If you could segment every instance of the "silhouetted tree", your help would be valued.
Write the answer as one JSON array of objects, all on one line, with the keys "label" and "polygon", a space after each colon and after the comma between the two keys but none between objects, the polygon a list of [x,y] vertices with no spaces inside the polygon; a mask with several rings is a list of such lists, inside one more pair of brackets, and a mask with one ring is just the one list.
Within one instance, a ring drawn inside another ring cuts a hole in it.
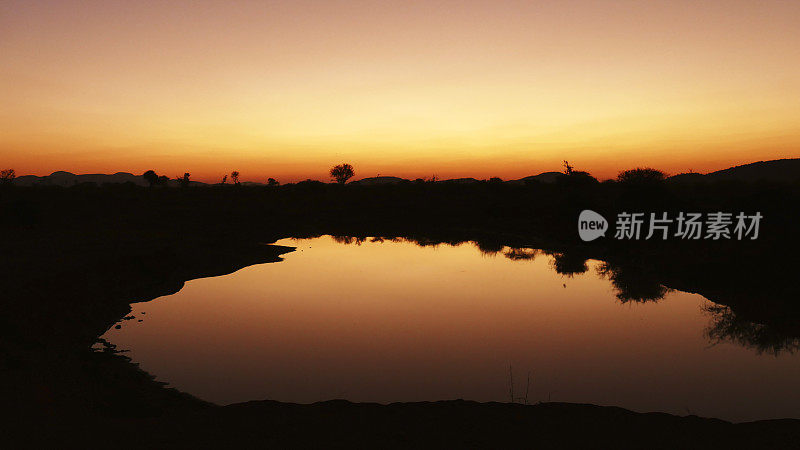
[{"label": "silhouetted tree", "polygon": [[269,179],[268,177],[267,184],[269,186],[278,186],[280,183],[275,179],[270,177]]},{"label": "silhouetted tree", "polygon": [[164,186],[168,186],[169,182],[169,178],[167,176],[163,175],[158,177],[158,184]]},{"label": "silhouetted tree", "polygon": [[176,177],[176,179],[180,184],[181,187],[188,187],[190,183],[190,178],[191,174],[187,172],[185,173],[184,173],[183,177]]},{"label": "silhouetted tree", "polygon": [[669,194],[667,189],[666,176],[664,172],[651,168],[636,168],[620,172],[617,177],[617,183],[622,189],[618,201],[619,207],[624,209],[635,208],[644,205],[655,210],[659,210],[664,206],[667,201]]},{"label": "silhouetted tree", "polygon": [[617,179],[618,182],[626,184],[645,185],[659,184],[666,179],[666,175],[662,172],[656,169],[650,168],[636,168],[634,169],[626,170],[618,174]]},{"label": "silhouetted tree", "polygon": [[499,177],[492,177],[488,180],[489,182],[490,183],[495,184],[502,183],[503,180]]},{"label": "silhouetted tree", "polygon": [[158,184],[159,180],[158,176],[154,170],[147,170],[142,176],[144,180],[148,183],[151,188]]},{"label": "silhouetted tree", "polygon": [[5,184],[11,184],[15,178],[16,174],[14,169],[3,169],[5,170],[0,170],[0,183]]},{"label": "silhouetted tree", "polygon": [[231,178],[232,182],[236,185],[239,185],[239,177],[240,173],[237,171],[232,171],[231,174]]},{"label": "silhouetted tree", "polygon": [[226,184],[228,176],[229,175],[225,174],[222,179],[221,182],[222,185]]},{"label": "silhouetted tree", "polygon": [[589,174],[588,172],[575,170],[573,166],[566,160],[563,161],[564,170],[564,174],[555,178],[556,184],[563,186],[576,187],[580,187],[594,185],[598,183],[598,180]]},{"label": "silhouetted tree", "polygon": [[354,170],[352,165],[345,163],[334,166],[330,171],[330,176],[335,179],[337,183],[342,184],[346,183],[348,179],[352,178],[355,174]]}]

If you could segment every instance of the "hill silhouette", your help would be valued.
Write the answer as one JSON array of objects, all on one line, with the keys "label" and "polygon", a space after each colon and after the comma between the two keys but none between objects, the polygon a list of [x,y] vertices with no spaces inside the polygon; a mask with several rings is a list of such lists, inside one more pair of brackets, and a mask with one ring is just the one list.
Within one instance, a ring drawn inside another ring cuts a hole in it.
[{"label": "hill silhouette", "polygon": [[685,173],[676,175],[669,178],[670,181],[688,182],[733,180],[746,182],[763,181],[794,182],[800,179],[800,159],[783,159],[767,161],[761,161],[733,167],[705,174],[693,173]]},{"label": "hill silhouette", "polygon": [[561,172],[549,171],[551,172],[545,172],[535,175],[524,177],[517,180],[509,180],[508,183],[513,184],[525,184],[529,182],[551,183],[555,182],[556,178],[564,174]]},{"label": "hill silhouette", "polygon": [[[792,182],[800,180],[800,158],[756,162],[733,167],[704,174],[698,173],[681,173],[667,178],[671,182],[710,182],[730,180],[749,182],[761,181]],[[98,185],[131,183],[140,186],[148,185],[142,176],[126,172],[118,172],[114,174],[76,174],[64,171],[57,171],[47,176],[26,175],[17,177],[13,182],[16,186],[53,186],[70,187],[85,183],[93,183]],[[511,185],[524,185],[532,182],[545,183],[554,183],[563,172],[549,171],[504,182]],[[353,181],[347,184],[367,186],[398,184],[411,181],[404,178],[392,176],[376,176]],[[480,182],[476,178],[466,177],[452,179],[436,180],[437,183],[456,184],[467,184]],[[244,181],[241,185],[256,186],[264,185],[259,182]],[[191,180],[191,186],[203,186],[208,184]],[[171,179],[167,186],[178,187],[180,183]]]},{"label": "hill silhouette", "polygon": [[371,185],[394,184],[409,181],[409,180],[403,178],[391,176],[378,176],[374,177],[369,177],[354,181],[350,182],[350,184],[359,185]]},{"label": "hill silhouette", "polygon": [[800,178],[800,159],[779,159],[781,160],[762,161],[734,167],[710,173],[706,176],[715,180],[730,179],[745,181],[756,181],[760,180],[781,181],[794,181]]},{"label": "hill silhouette", "polygon": [[[49,175],[43,176],[28,175],[17,177],[14,181],[14,185],[19,186],[54,186],[69,187],[79,185],[85,183],[93,183],[98,185],[109,184],[118,184],[131,183],[138,186],[148,186],[148,184],[142,176],[126,172],[119,172],[112,174],[76,174],[65,171],[56,171]],[[169,186],[179,186],[176,181],[170,179]],[[205,183],[192,181],[190,185],[204,185]]]}]

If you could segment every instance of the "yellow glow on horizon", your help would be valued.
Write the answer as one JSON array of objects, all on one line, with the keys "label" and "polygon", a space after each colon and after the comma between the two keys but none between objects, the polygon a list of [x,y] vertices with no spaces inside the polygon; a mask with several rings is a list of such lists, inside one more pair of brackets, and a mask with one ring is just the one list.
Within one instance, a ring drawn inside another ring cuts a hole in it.
[{"label": "yellow glow on horizon", "polygon": [[174,2],[149,6],[112,2],[7,2],[0,16],[0,99],[0,164],[16,168],[18,173],[145,171],[151,168],[169,175],[190,171],[197,180],[211,181],[236,168],[246,180],[326,178],[326,167],[345,160],[355,165],[358,177],[375,175],[428,176],[518,177],[557,169],[564,158],[604,179],[632,165],[651,165],[670,172],[714,170],[757,160],[800,156],[800,28],[800,5],[788,2],[671,2],[671,6],[630,2],[474,2],[433,1],[420,4],[363,1],[242,3],[212,2]]}]

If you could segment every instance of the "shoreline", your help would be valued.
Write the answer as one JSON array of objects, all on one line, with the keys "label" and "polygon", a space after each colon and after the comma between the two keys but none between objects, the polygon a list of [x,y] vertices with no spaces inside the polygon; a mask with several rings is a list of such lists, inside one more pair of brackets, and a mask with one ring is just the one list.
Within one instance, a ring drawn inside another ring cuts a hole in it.
[{"label": "shoreline", "polygon": [[[696,251],[689,247],[654,245],[617,249],[571,242],[560,234],[550,235],[545,231],[562,225],[561,218],[546,223],[543,231],[529,225],[524,217],[506,223],[480,222],[470,226],[454,217],[443,223],[415,225],[392,221],[395,216],[368,210],[349,216],[339,211],[298,209],[278,217],[248,221],[246,208],[241,223],[225,215],[225,221],[205,222],[193,215],[198,205],[180,203],[185,216],[162,225],[148,216],[161,217],[164,211],[156,208],[134,223],[111,214],[118,226],[95,222],[74,212],[60,220],[70,226],[48,223],[46,227],[7,229],[8,235],[1,242],[5,254],[16,255],[0,263],[12,282],[2,300],[0,351],[4,368],[2,392],[9,408],[24,419],[19,430],[38,429],[39,419],[64,423],[80,431],[83,421],[115,428],[121,433],[133,426],[157,427],[175,420],[200,433],[211,425],[204,421],[233,420],[255,422],[291,411],[299,425],[311,419],[319,421],[318,427],[348,426],[346,416],[368,428],[382,426],[385,434],[369,436],[373,443],[397,443],[397,432],[419,427],[405,438],[456,439],[457,431],[491,422],[498,430],[512,422],[517,437],[550,432],[530,423],[520,425],[508,411],[526,410],[540,422],[554,406],[459,403],[454,412],[469,415],[435,433],[404,413],[422,408],[431,420],[445,421],[442,411],[456,404],[437,402],[389,405],[357,404],[337,401],[306,405],[262,402],[215,406],[159,383],[121,355],[90,350],[97,337],[130,312],[130,305],[179,291],[187,280],[226,274],[250,265],[277,261],[293,248],[260,244],[285,238],[330,235],[404,237],[422,245],[474,241],[481,251],[492,252],[507,246],[542,248],[559,259],[563,271],[578,270],[586,259],[606,260],[615,275],[627,275],[632,269],[647,290],[662,285],[700,294],[717,304],[729,305],[746,320],[760,320],[791,336],[797,336],[796,305],[790,284],[764,285],[761,281],[784,262],[758,259],[778,247],[772,242],[716,253],[713,244]],[[799,442],[800,420],[781,419],[733,424],[723,421],[628,411],[595,405],[589,414],[585,406],[561,406],[561,421],[552,425],[563,430],[588,427],[581,417],[605,420],[611,430],[623,425],[615,410],[638,425],[664,435],[677,426],[731,445],[747,441],[740,434],[765,436],[772,432],[786,439],[783,444]],[[487,446],[503,440],[493,430],[484,429],[482,437],[473,437]],[[358,410],[386,416],[373,422],[356,414]],[[288,434],[275,429],[276,442],[293,443]],[[605,443],[624,446],[612,435],[604,435]],[[694,256],[689,265],[675,264],[688,254]],[[653,439],[639,441],[639,447],[652,447]],[[616,281],[618,289],[639,288]],[[752,296],[767,289],[776,295]],[[741,275],[748,270],[761,270],[750,277]],[[159,198],[168,212],[173,204]],[[236,423],[227,424],[230,433],[235,433]],[[137,194],[151,196],[157,193],[143,190]],[[163,434],[166,442],[179,437]],[[347,439],[335,433],[331,439]],[[271,443],[269,435],[258,438]]]}]

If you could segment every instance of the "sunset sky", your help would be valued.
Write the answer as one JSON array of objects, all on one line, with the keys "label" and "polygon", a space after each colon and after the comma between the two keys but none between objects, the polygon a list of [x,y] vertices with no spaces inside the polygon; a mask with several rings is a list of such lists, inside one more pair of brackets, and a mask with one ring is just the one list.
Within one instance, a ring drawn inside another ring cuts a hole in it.
[{"label": "sunset sky", "polygon": [[0,168],[15,168],[18,174],[143,172],[149,169],[172,176],[189,171],[199,181],[217,181],[224,173],[239,169],[243,180],[262,181],[271,176],[285,182],[308,178],[326,179],[329,166],[346,161],[356,166],[357,178],[374,175],[514,178],[559,169],[563,158],[603,179],[623,169],[646,164],[674,173],[691,170],[703,172],[759,160],[800,157],[800,1],[607,1],[595,0],[531,1],[468,0],[452,1],[143,1],[0,1]]}]

